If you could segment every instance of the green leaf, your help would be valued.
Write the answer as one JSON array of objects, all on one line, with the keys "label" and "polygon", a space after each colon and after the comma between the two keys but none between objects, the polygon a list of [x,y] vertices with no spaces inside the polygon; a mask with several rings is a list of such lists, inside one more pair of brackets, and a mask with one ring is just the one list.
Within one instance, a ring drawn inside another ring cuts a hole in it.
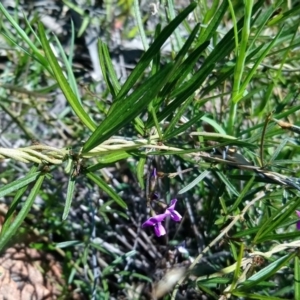
[{"label": "green leaf", "polygon": [[9,194],[26,186],[37,179],[37,178],[40,174],[39,170],[38,172],[30,173],[28,174],[24,177],[8,184],[0,188],[0,197],[3,197]]},{"label": "green leaf", "polygon": [[73,177],[72,172],[69,177],[67,192],[65,205],[64,208],[62,219],[65,220],[67,219],[70,209],[74,193],[75,190],[76,176],[74,176]]},{"label": "green leaf", "polygon": [[[243,83],[240,88],[239,92],[236,97],[238,98],[236,99],[241,99],[242,95],[243,95],[245,90],[256,71],[262,61],[270,51],[273,47],[276,42],[280,36],[282,32],[283,28],[281,28],[277,34],[256,60],[254,65],[251,69],[249,73],[248,71],[246,78],[243,81]],[[239,100],[235,101],[238,102]]]},{"label": "green leaf", "polygon": [[186,192],[192,188],[204,179],[210,172],[210,170],[206,170],[204,171],[196,178],[190,183],[185,187],[179,191],[178,190],[178,194],[182,194]]},{"label": "green leaf", "polygon": [[[221,69],[221,74],[217,77],[215,81],[211,83],[206,87],[202,90],[202,95],[205,95],[219,87],[222,83],[233,75],[234,71],[234,66],[235,66],[234,62],[229,62],[225,65],[223,73]],[[257,54],[264,47],[264,43],[260,45],[251,52],[246,58],[246,63],[250,63],[253,58],[253,56]],[[250,93],[250,96],[252,91],[254,95],[255,94],[259,92],[256,90],[251,90],[247,96],[248,98]],[[243,100],[246,100],[245,96],[244,98],[243,96]]]},{"label": "green leaf", "polygon": [[[300,237],[300,232],[298,231],[293,231],[295,232],[291,232],[281,233],[283,234],[278,233],[267,235],[262,238],[259,239],[260,243],[268,241],[277,241],[288,240],[298,238]],[[256,228],[256,232],[259,228],[259,227],[254,227]]]},{"label": "green leaf", "polygon": [[132,156],[133,156],[133,152],[127,151],[115,151],[112,153],[103,155],[97,160],[100,162],[87,168],[87,171],[90,172],[94,172],[98,170],[113,164],[114,163],[124,159],[126,159]]},{"label": "green leaf", "polygon": [[[164,133],[163,140],[167,140],[176,135],[176,130],[173,130],[177,123],[180,119],[186,112],[190,104],[194,101],[194,97],[192,96],[191,96],[183,103],[175,114],[176,115],[173,115],[169,124],[167,128]],[[174,113],[174,110],[172,113],[172,110],[167,110],[171,113],[170,114]],[[176,108],[174,105],[173,109],[176,110]],[[162,117],[162,115],[160,115],[160,120]],[[179,128],[183,129],[182,126]],[[149,125],[150,127],[151,123],[151,121]]]},{"label": "green leaf", "polygon": [[[181,98],[185,94],[187,98],[189,96],[198,89],[201,85],[207,78],[214,68],[217,62],[222,60],[229,55],[234,48],[233,33],[234,33],[232,28],[216,46],[214,49],[205,60],[201,67],[192,77],[189,81],[185,82],[182,86],[172,93],[171,97]],[[242,29],[242,19],[238,23],[239,28]]]},{"label": "green leaf", "polygon": [[212,298],[210,299],[218,299],[218,295],[208,287],[203,284],[198,283],[200,284],[198,284],[199,289],[201,289],[206,295],[210,295]]},{"label": "green leaf", "polygon": [[70,247],[78,246],[83,244],[83,242],[79,240],[74,240],[70,241],[62,242],[55,244],[55,248],[61,248],[59,249]]},{"label": "green leaf", "polygon": [[228,1],[222,1],[220,5],[216,11],[214,16],[212,20],[211,20],[209,24],[206,28],[201,30],[201,34],[200,35],[197,44],[197,46],[202,44],[206,41],[210,39],[215,33],[222,20],[223,17],[227,10],[228,5]]},{"label": "green leaf", "polygon": [[[11,204],[10,205],[5,217],[5,220],[1,230],[3,234],[11,225],[11,219],[13,216],[16,210],[17,206],[21,200],[21,198],[27,189],[30,182],[35,181],[38,176],[39,176],[40,172],[36,172],[38,168],[37,166],[33,166],[30,170],[26,177],[27,177],[31,175],[36,175],[34,176],[33,176],[33,180],[29,181],[27,185],[18,187],[17,192]],[[21,179],[24,180],[25,177]],[[15,180],[14,184],[16,182]]]},{"label": "green leaf", "polygon": [[69,59],[68,59],[62,46],[59,40],[55,35],[54,38],[58,47],[60,51],[60,53],[63,59],[64,66],[66,67],[67,71],[67,76],[69,84],[72,90],[76,97],[76,99],[79,99],[80,101],[80,95],[77,86],[76,80],[73,72],[72,65],[72,57],[73,53],[72,53],[74,45],[74,34],[75,36],[74,30],[75,32],[73,21],[72,24],[72,38],[70,42],[71,43],[70,48],[70,52]]},{"label": "green leaf", "polygon": [[[151,60],[157,55],[157,53],[166,41],[183,20],[196,8],[197,4],[193,1],[189,6],[184,9],[180,14],[165,27],[149,48],[144,54],[135,68],[128,78],[120,91],[119,96],[125,96],[128,92],[138,80],[145,70],[150,64]],[[118,106],[116,101],[111,108],[112,112]]]},{"label": "green leaf", "polygon": [[95,183],[106,193],[118,204],[123,208],[127,208],[127,204],[122,200],[116,192],[112,189],[99,177],[90,172],[86,173],[87,177]]},{"label": "green leaf", "polygon": [[239,193],[234,186],[228,179],[224,174],[222,171],[216,170],[217,171],[216,173],[218,176],[222,181],[225,185],[228,191],[229,192],[230,192],[236,196],[239,197],[240,194]]},{"label": "green leaf", "polygon": [[[192,51],[194,52],[188,54],[188,51],[194,40],[199,30],[200,24],[197,24],[191,33],[183,46],[176,56],[175,61],[172,72],[172,77],[171,75],[170,81],[164,88],[161,93],[163,95],[168,95],[171,91],[173,87],[177,82],[180,77],[187,77],[182,74],[183,71],[188,71],[184,73],[187,75],[190,71],[190,69],[186,70],[181,63],[186,55],[188,55],[188,56],[184,65],[184,66],[191,65],[191,64],[186,63],[191,61],[190,57],[191,57],[193,53],[193,58],[195,55],[194,53],[199,53],[199,51]],[[201,54],[204,49],[203,45],[201,45],[201,51],[199,55]],[[191,67],[195,65],[193,63]]]},{"label": "green leaf", "polygon": [[[231,294],[238,297],[238,299],[242,299],[265,300],[282,300],[282,298],[280,298],[268,295],[266,296],[259,294],[255,294],[242,292],[236,291],[232,291]],[[295,299],[297,299],[296,297]]]},{"label": "green leaf", "polygon": [[140,157],[137,167],[137,175],[138,181],[142,190],[144,190],[145,187],[144,182],[144,168],[146,160],[146,157],[142,157],[144,156]]},{"label": "green leaf", "polygon": [[168,133],[167,129],[166,132],[164,135],[163,139],[166,140],[174,137],[177,136],[188,129],[189,128],[197,123],[204,115],[204,114],[205,113],[201,112],[195,116],[190,120],[184,124],[182,125],[178,128],[169,133]]},{"label": "green leaf", "polygon": [[[242,243],[241,242],[240,249],[239,253],[236,259],[237,260],[236,265],[234,272],[232,281],[231,285],[230,292],[234,290],[236,287],[237,286],[240,275],[240,271],[242,260],[244,255],[244,251],[245,245]],[[233,243],[232,246],[234,245]]]},{"label": "green leaf", "polygon": [[33,52],[34,54],[33,58],[34,58],[37,60],[47,69],[49,68],[49,65],[47,61],[44,56],[40,53],[39,49],[34,45],[32,41],[28,36],[25,31],[21,28],[13,18],[6,10],[2,4],[0,2],[0,12],[1,10],[3,14],[16,30],[18,35],[22,38],[22,40],[26,42]]},{"label": "green leaf", "polygon": [[[162,102],[165,98],[174,97],[169,95],[175,87],[180,85],[181,83],[185,81],[189,74],[195,66],[195,65],[202,53],[207,47],[210,43],[208,42],[201,45],[191,53],[189,54],[187,59],[176,69],[174,71],[172,76],[160,94],[159,100],[155,102],[155,107],[160,108],[162,106]],[[161,112],[157,114],[158,121],[161,121],[166,118],[170,115],[173,115],[175,110],[180,107],[180,110],[171,121],[170,126],[169,125],[170,130],[175,126],[182,114],[183,109],[188,106],[190,102],[194,101],[194,96],[190,97],[186,94],[181,97],[177,98],[164,108]],[[147,122],[146,125],[147,128],[152,127],[154,123],[153,119],[150,118]]]},{"label": "green leaf", "polygon": [[244,23],[242,29],[241,39],[238,41],[238,36],[235,37],[236,45],[236,55],[237,55],[235,67],[233,84],[232,91],[232,100],[234,104],[238,102],[242,96],[242,91],[240,87],[245,66],[245,61],[247,56],[248,48],[248,41],[250,37],[251,25],[252,12],[253,4],[253,0],[251,0],[245,3],[244,10],[244,17],[243,19]]},{"label": "green leaf", "polygon": [[85,111],[82,106],[79,100],[74,93],[71,88],[63,73],[61,68],[58,63],[57,59],[54,54],[47,39],[43,25],[39,21],[38,27],[42,45],[54,75],[59,85],[67,100],[82,123],[86,125],[91,131],[95,130],[96,126],[94,122]]},{"label": "green leaf", "polygon": [[273,26],[279,23],[281,23],[290,18],[293,16],[298,16],[300,12],[300,7],[296,5],[297,6],[293,6],[293,8],[284,12],[279,14],[268,22],[268,26]]},{"label": "green leaf", "polygon": [[230,212],[234,212],[238,207],[241,202],[244,198],[244,197],[249,190],[252,186],[253,183],[255,179],[255,176],[252,176],[250,180],[249,180],[244,188],[234,203],[231,209],[230,208]]},{"label": "green leaf", "polygon": [[272,231],[276,229],[277,227],[281,226],[282,222],[284,222],[290,215],[294,214],[295,210],[299,207],[300,202],[300,198],[295,197],[295,198],[289,201],[290,205],[286,205],[284,211],[281,210],[283,209],[278,209],[275,214],[274,214],[267,219],[264,223],[260,225],[260,228],[253,240],[253,244],[258,243]]},{"label": "green leaf", "polygon": [[26,200],[25,200],[21,209],[18,214],[7,229],[6,228],[5,232],[1,231],[0,238],[0,250],[1,252],[6,245],[10,240],[11,240],[13,236],[17,231],[28,214],[30,209],[33,204],[36,197],[40,189],[44,179],[45,175],[40,175],[42,176],[39,176],[29,195]]},{"label": "green leaf", "polygon": [[118,94],[121,88],[120,83],[119,83],[110,57],[108,48],[106,44],[101,41],[99,38],[98,43],[98,54],[101,68],[103,77],[112,96],[113,96],[114,99]]},{"label": "green leaf", "polygon": [[85,14],[83,18],[82,19],[81,25],[78,31],[77,37],[81,37],[86,30],[90,22],[90,16]]},{"label": "green leaf", "polygon": [[119,130],[130,122],[141,113],[159,92],[162,87],[164,83],[164,79],[170,72],[172,66],[171,64],[164,67],[164,69],[159,72],[151,77],[142,85],[138,88],[130,95],[123,101],[118,104],[118,109],[109,114],[94,132],[86,142],[83,147],[83,153],[87,152],[94,148],[113,135]]},{"label": "green leaf", "polygon": [[294,286],[295,294],[294,292],[295,298],[296,299],[300,299],[300,260],[298,256],[296,256],[294,260]]},{"label": "green leaf", "polygon": [[[197,284],[200,283],[204,285],[210,285],[223,284],[227,284],[231,282],[231,278],[219,277],[212,277],[214,278],[210,278],[206,279],[202,278],[197,279]],[[209,277],[209,274],[208,276],[205,277]],[[197,267],[194,268],[197,269]],[[203,275],[202,277],[204,277]],[[192,271],[193,273],[193,270]]]},{"label": "green leaf", "polygon": [[[153,58],[152,64],[151,75],[154,75],[160,69],[161,61],[161,55],[160,51],[157,51],[157,53]],[[159,22],[156,26],[154,36],[154,40],[156,40],[161,32],[161,25]]]},{"label": "green leaf", "polygon": [[255,286],[259,283],[268,279],[284,266],[292,259],[298,254],[296,252],[292,252],[276,260],[270,264],[266,267],[259,271],[249,278],[244,282],[242,284],[239,290],[243,290],[251,288]]}]

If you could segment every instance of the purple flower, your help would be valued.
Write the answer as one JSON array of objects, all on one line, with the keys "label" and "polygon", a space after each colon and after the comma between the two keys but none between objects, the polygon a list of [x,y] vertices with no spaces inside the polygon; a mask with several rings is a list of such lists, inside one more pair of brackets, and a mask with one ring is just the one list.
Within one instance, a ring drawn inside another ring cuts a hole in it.
[{"label": "purple flower", "polygon": [[167,216],[170,216],[173,221],[179,222],[182,218],[182,216],[175,210],[175,206],[177,201],[177,199],[173,199],[170,206],[166,209],[165,213],[157,215],[148,219],[147,221],[142,224],[142,227],[153,226],[155,234],[159,237],[166,234],[166,231],[162,223]]},{"label": "purple flower", "polygon": [[[296,224],[297,231],[298,230],[300,230],[300,220],[298,220]],[[296,213],[298,217],[299,219],[300,217],[300,211],[296,211]]]},{"label": "purple flower", "polygon": [[151,177],[153,177],[155,180],[157,177],[157,172],[155,167],[152,172]]},{"label": "purple flower", "polygon": [[151,174],[150,181],[150,190],[152,193],[155,189],[157,181],[157,173],[156,168],[154,168]]},{"label": "purple flower", "polygon": [[173,199],[172,201],[171,199],[171,205],[167,208],[165,213],[170,215],[171,219],[174,221],[179,222],[182,218],[182,216],[175,210],[175,206],[177,201],[177,199]]},{"label": "purple flower", "polygon": [[161,222],[165,219],[167,215],[164,213],[165,214],[160,214],[150,218],[145,222],[141,225],[143,226],[141,227],[154,226],[154,231],[156,235],[157,236],[159,237],[166,234],[166,231],[164,227]]}]

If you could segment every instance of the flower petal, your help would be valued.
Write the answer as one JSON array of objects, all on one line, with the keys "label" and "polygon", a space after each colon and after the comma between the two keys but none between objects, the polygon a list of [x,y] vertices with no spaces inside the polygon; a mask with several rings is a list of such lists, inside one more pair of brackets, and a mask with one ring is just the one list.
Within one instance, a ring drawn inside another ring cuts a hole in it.
[{"label": "flower petal", "polygon": [[181,221],[182,217],[175,209],[171,214],[171,218],[172,220],[177,222]]},{"label": "flower petal", "polygon": [[177,201],[177,199],[172,199],[174,200],[171,200],[170,206],[166,209],[166,213],[170,215],[171,219],[177,222],[181,220],[182,218],[182,216],[175,210],[175,206]]},{"label": "flower petal", "polygon": [[299,220],[296,224],[297,231],[298,230],[300,230],[300,222]]},{"label": "flower petal", "polygon": [[157,180],[157,175],[156,168],[154,168],[151,174],[150,181],[150,191],[153,192],[154,192],[156,186]]},{"label": "flower petal", "polygon": [[165,214],[160,214],[150,218],[142,224],[142,227],[153,226],[160,222],[161,222],[165,219],[168,214],[164,213]]},{"label": "flower petal", "polygon": [[155,167],[152,172],[151,177],[157,178],[157,172]]},{"label": "flower petal", "polygon": [[154,231],[157,237],[159,237],[166,234],[166,231],[164,227],[161,222],[158,222],[154,227]]},{"label": "flower petal", "polygon": [[178,199],[175,199],[171,200],[170,206],[166,209],[169,210],[170,212],[174,211],[177,200]]},{"label": "flower petal", "polygon": [[299,218],[300,218],[300,211],[297,211],[296,209],[296,213]]}]

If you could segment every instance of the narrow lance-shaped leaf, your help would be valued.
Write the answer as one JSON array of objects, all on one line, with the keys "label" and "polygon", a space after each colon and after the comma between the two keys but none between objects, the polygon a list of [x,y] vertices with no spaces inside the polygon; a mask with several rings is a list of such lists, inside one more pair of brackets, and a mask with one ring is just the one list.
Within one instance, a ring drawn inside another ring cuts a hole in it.
[{"label": "narrow lance-shaped leaf", "polygon": [[[23,182],[27,182],[23,180],[30,175],[34,175],[26,185],[22,186],[21,186],[17,184],[15,187],[19,186],[18,187],[17,192],[13,200],[10,205],[5,217],[5,220],[2,226],[1,234],[4,234],[6,230],[10,227],[11,223],[11,219],[13,216],[15,212],[21,198],[27,189],[29,184],[30,183],[36,180],[40,173],[41,172],[37,172],[38,166],[34,165],[30,170],[28,174],[23,178],[22,177]],[[13,182],[16,183],[16,182],[17,181]]]},{"label": "narrow lance-shaped leaf", "polygon": [[[193,53],[188,53],[188,51],[194,40],[199,30],[201,24],[197,24],[191,33],[183,46],[176,56],[171,78],[170,78],[169,82],[164,88],[161,93],[161,98],[164,98],[164,96],[169,94],[170,93],[177,82],[179,78],[183,76],[183,71],[185,74],[184,78],[185,77],[187,76],[191,69],[192,68],[187,68],[187,64],[183,65],[182,62],[185,56],[188,54],[187,60],[185,61],[189,61],[191,58],[191,54]],[[154,106],[159,105],[159,103],[155,104],[154,105]],[[209,42],[207,42],[207,47],[209,44]],[[194,65],[193,63],[191,67],[195,66]],[[197,51],[193,51],[194,54]]]},{"label": "narrow lance-shaped leaf", "polygon": [[[282,298],[277,297],[268,295],[266,296],[256,293],[242,292],[234,290],[230,293],[238,298],[236,299],[258,300],[282,300]],[[296,297],[295,299],[297,299]]]},{"label": "narrow lance-shaped leaf", "polygon": [[0,2],[0,10],[16,30],[18,35],[23,39],[31,49],[32,50],[34,54],[33,58],[34,58],[37,60],[47,69],[49,68],[49,66],[47,61],[40,52],[39,50],[33,43],[26,33],[16,22],[13,18],[6,10],[2,4]]},{"label": "narrow lance-shaped leaf", "polygon": [[213,34],[215,34],[217,28],[222,20],[222,18],[226,12],[227,10],[228,5],[228,1],[222,1],[219,7],[216,11],[214,16],[207,27],[207,28],[201,30],[200,36],[197,43],[197,46],[201,45],[201,44],[210,39]]},{"label": "narrow lance-shaped leaf", "polygon": [[137,175],[138,181],[141,187],[141,189],[144,189],[145,188],[144,181],[144,168],[146,160],[146,157],[141,157],[139,160],[137,167]]},{"label": "narrow lance-shaped leaf", "polygon": [[190,120],[176,129],[175,129],[172,131],[164,134],[164,140],[166,140],[174,137],[185,131],[189,128],[194,125],[203,117],[204,113],[201,112],[195,116]]},{"label": "narrow lance-shaped leaf", "polygon": [[91,131],[95,131],[96,125],[87,113],[86,113],[81,104],[72,90],[64,75],[52,50],[47,39],[43,25],[39,23],[38,27],[41,40],[45,53],[54,74],[55,78],[57,81],[68,102],[69,102],[74,111],[84,125],[85,124]]},{"label": "narrow lance-shaped leaf", "polygon": [[295,295],[295,299],[300,299],[300,260],[298,256],[296,256],[294,260],[294,275]]},{"label": "narrow lance-shaped leaf", "polygon": [[26,176],[8,184],[0,188],[0,197],[3,197],[13,192],[22,188],[27,185],[36,180],[36,179],[40,174],[40,172],[36,172],[34,173],[30,173],[26,175]]},{"label": "narrow lance-shaped leaf", "polygon": [[87,177],[95,183],[106,193],[118,204],[122,207],[127,209],[127,205],[113,189],[108,186],[106,182],[101,179],[101,178],[90,172],[86,173]]},{"label": "narrow lance-shaped leaf", "polygon": [[88,171],[90,172],[94,172],[98,170],[108,166],[118,161],[126,159],[132,156],[133,152],[134,151],[124,151],[120,150],[122,151],[115,151],[106,155],[106,154],[102,156],[97,160],[100,162],[87,168]]},{"label": "narrow lance-shaped leaf", "polygon": [[248,289],[255,286],[259,283],[269,278],[284,266],[285,266],[288,261],[295,257],[297,253],[296,252],[292,252],[276,260],[270,264],[266,267],[256,273],[244,282],[240,288],[241,290]]},{"label": "narrow lance-shaped leaf", "polygon": [[[201,67],[188,82],[185,83],[179,88],[172,93],[171,97],[176,97],[180,98],[183,97],[185,99],[198,89],[204,81],[209,75],[215,66],[217,62],[225,58],[234,48],[234,31],[235,30],[231,29],[216,46],[214,49],[206,59]],[[257,11],[261,6],[264,0],[260,0],[254,5],[253,10],[253,14],[257,12]],[[237,24],[239,32],[243,26],[243,17]],[[254,23],[256,19],[253,19],[252,24]]]},{"label": "narrow lance-shaped leaf", "polygon": [[178,194],[182,194],[190,190],[191,189],[205,178],[210,172],[209,170],[205,170],[190,183],[178,192]]},{"label": "narrow lance-shaped leaf", "polygon": [[172,65],[167,65],[159,72],[147,80],[145,84],[144,84],[137,89],[129,96],[123,101],[119,103],[118,110],[116,110],[105,118],[103,122],[99,126],[93,133],[83,146],[83,153],[87,152],[97,146],[104,141],[114,134],[120,129],[130,122],[141,113],[158,93],[161,89],[163,83],[163,79],[169,74],[172,67]]},{"label": "narrow lance-shaped leaf", "polygon": [[261,226],[259,230],[253,240],[253,244],[257,243],[263,238],[280,225],[285,220],[292,214],[293,214],[299,205],[300,201],[300,198],[294,198],[288,202],[292,204],[283,212],[280,210],[277,211],[276,214],[272,215],[265,223],[261,224]]},{"label": "narrow lance-shaped leaf", "polygon": [[30,193],[26,200],[24,202],[22,207],[20,211],[16,217],[11,224],[3,234],[1,231],[0,238],[0,252],[6,246],[7,242],[11,240],[13,235],[15,234],[28,214],[30,209],[33,204],[36,197],[39,191],[45,176],[46,175],[41,175],[37,180]]},{"label": "narrow lance-shaped leaf", "polygon": [[103,77],[110,92],[114,99],[116,97],[120,89],[120,86],[116,78],[116,75],[112,67],[111,61],[107,49],[107,47],[99,38],[98,43],[98,53],[100,65],[102,72]]},{"label": "narrow lance-shaped leaf", "polygon": [[[118,96],[123,96],[127,94],[129,90],[130,90],[137,81],[139,77],[143,74],[144,70],[148,67],[150,63],[153,58],[157,53],[165,42],[170,36],[182,21],[196,8],[197,4],[193,2],[185,9],[173,20],[164,28],[147,51],[142,57],[137,65],[126,81],[121,90]],[[116,106],[115,102],[111,108],[112,112]]]},{"label": "narrow lance-shaped leaf", "polygon": [[66,200],[63,213],[62,219],[65,220],[67,217],[69,213],[73,197],[75,188],[76,178],[77,177],[73,176],[72,171],[69,177],[67,192]]},{"label": "narrow lance-shaped leaf", "polygon": [[269,52],[272,48],[278,39],[282,32],[283,28],[282,27],[276,36],[276,37],[272,39],[272,40],[268,46],[263,52],[260,56],[261,57],[257,58],[255,63],[250,72],[249,71],[240,89],[239,95],[238,93],[237,95],[238,99],[240,99],[251,79],[255,73],[261,62]]}]

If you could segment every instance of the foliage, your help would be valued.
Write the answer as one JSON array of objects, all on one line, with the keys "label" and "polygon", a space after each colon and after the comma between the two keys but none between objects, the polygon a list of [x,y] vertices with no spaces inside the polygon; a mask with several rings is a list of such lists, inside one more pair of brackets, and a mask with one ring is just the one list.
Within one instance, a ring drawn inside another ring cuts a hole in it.
[{"label": "foliage", "polygon": [[[194,293],[213,299],[300,299],[299,233],[296,229],[297,213],[300,205],[298,172],[299,152],[298,102],[299,42],[298,31],[300,6],[278,1],[245,1],[243,6],[239,1],[214,1],[209,5],[204,1],[194,2],[179,11],[175,9],[173,1],[168,0],[166,12],[158,6],[155,31],[148,31],[137,1],[119,1],[120,17],[130,19],[131,3],[136,23],[136,34],[142,36],[144,53],[126,79],[119,78],[107,43],[99,38],[97,47],[102,76],[102,89],[92,80],[82,89],[82,79],[75,74],[74,64],[75,26],[71,26],[71,46],[67,54],[62,41],[47,30],[40,20],[36,27],[32,19],[11,14],[0,4],[3,15],[0,34],[10,52],[10,62],[0,78],[1,108],[15,126],[17,138],[26,141],[21,147],[0,147],[0,157],[6,165],[1,176],[0,196],[9,204],[0,236],[0,250],[5,249],[21,227],[38,230],[40,236],[52,241],[44,251],[56,251],[65,258],[64,276],[66,281],[94,299],[111,299],[123,293],[130,299],[154,296],[175,299],[176,295],[185,291],[188,298]],[[153,216],[177,197],[177,210],[183,217],[179,224],[165,222],[166,234],[155,238],[152,230],[141,228],[145,220]],[[40,100],[58,92],[63,94],[68,104],[55,118],[50,114],[51,100],[41,106]],[[86,15],[84,10],[66,1],[85,21],[77,31],[79,38],[95,19]],[[164,257],[173,246],[177,257],[180,246],[189,250],[184,264]],[[173,270],[178,277],[173,284],[166,281]],[[48,141],[64,136],[62,147]],[[164,52],[165,43],[171,44],[171,53]],[[85,198],[85,217],[79,202]],[[112,19],[107,6],[105,23]],[[60,134],[62,126],[70,135]],[[158,279],[156,275],[158,269],[164,269]],[[16,105],[20,105],[19,115],[14,110]],[[46,132],[44,139],[38,127]],[[34,202],[38,197],[42,199],[40,204]],[[162,287],[161,282],[166,282],[167,290]],[[162,268],[161,261],[168,261]],[[30,212],[36,211],[36,219]],[[21,92],[28,98],[22,99]]]}]

